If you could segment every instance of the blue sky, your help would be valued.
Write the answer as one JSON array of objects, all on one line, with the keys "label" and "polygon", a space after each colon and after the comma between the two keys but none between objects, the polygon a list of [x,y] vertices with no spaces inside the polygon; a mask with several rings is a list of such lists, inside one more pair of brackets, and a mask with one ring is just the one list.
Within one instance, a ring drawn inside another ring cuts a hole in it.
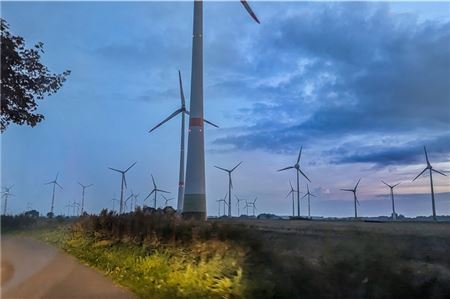
[{"label": "blue sky", "polygon": [[[351,195],[338,189],[352,187],[360,176],[360,214],[364,216],[385,215],[390,213],[388,190],[380,181],[399,182],[397,212],[410,216],[430,214],[429,179],[425,176],[412,183],[411,179],[424,168],[423,145],[427,145],[432,164],[437,169],[450,172],[450,6],[449,2],[429,3],[323,3],[289,2],[283,3],[253,2],[252,6],[260,19],[261,25],[253,23],[238,2],[207,2],[204,6],[205,117],[220,125],[220,129],[206,128],[207,205],[210,216],[218,213],[216,200],[226,194],[227,176],[212,166],[230,167],[242,161],[234,176],[234,193],[249,199],[258,196],[257,211],[290,214],[290,201],[284,198],[289,189],[289,179],[294,180],[294,172],[277,173],[276,170],[294,163],[300,146],[304,147],[302,161],[303,169],[312,181],[311,188],[319,196],[312,205],[312,214],[327,216],[351,216],[353,212]],[[67,201],[80,200],[81,189],[76,182],[95,184],[86,193],[86,209],[94,213],[111,206],[112,195],[119,196],[120,176],[106,167],[125,168],[138,161],[127,177],[130,188],[144,196],[151,190],[151,173],[160,187],[169,190],[176,198],[178,175],[179,119],[165,125],[150,135],[148,129],[179,107],[177,72],[181,68],[186,92],[189,96],[192,23],[192,2],[137,2],[133,3],[103,2],[2,2],[2,17],[8,21],[13,33],[23,36],[29,46],[39,41],[44,42],[45,54],[42,59],[54,73],[69,69],[72,73],[60,92],[40,102],[39,110],[47,119],[34,128],[11,125],[2,136],[2,185],[15,184],[9,212],[21,212],[30,201],[33,207],[44,213],[50,210],[51,188],[42,184],[53,179],[58,170],[64,190],[56,195],[56,213],[64,212]],[[450,178],[435,175],[438,214],[450,214]]]}]

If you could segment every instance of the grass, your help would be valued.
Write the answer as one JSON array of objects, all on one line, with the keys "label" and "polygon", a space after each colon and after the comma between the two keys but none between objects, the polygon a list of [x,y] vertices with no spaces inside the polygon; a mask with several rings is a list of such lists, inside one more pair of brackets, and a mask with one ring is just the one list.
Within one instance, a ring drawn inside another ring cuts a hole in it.
[{"label": "grass", "polygon": [[[87,264],[102,271],[118,283],[128,288],[142,298],[341,298],[345,299],[360,298],[450,298],[450,256],[443,254],[450,245],[450,239],[433,231],[436,226],[426,226],[432,232],[428,235],[423,227],[419,229],[424,233],[390,235],[389,230],[383,231],[370,226],[349,224],[349,229],[335,229],[333,224],[307,223],[308,227],[293,227],[288,233],[281,231],[259,230],[257,226],[239,223],[185,221],[175,216],[156,214],[147,215],[139,211],[133,214],[119,215],[105,212],[98,216],[84,217],[74,224],[63,224],[60,229],[37,229],[32,233],[36,237],[58,246]],[[364,230],[351,228],[351,226],[363,227]],[[260,225],[271,225],[269,221]],[[282,228],[284,225],[274,223]]]}]

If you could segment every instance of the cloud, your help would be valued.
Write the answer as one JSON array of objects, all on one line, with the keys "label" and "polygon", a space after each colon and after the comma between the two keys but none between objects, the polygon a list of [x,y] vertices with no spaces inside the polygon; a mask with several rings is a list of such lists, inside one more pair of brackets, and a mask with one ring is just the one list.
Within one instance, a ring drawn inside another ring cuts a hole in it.
[{"label": "cloud", "polygon": [[[301,8],[272,20],[269,25],[262,28],[253,44],[254,59],[254,73],[246,77],[242,75],[237,81],[230,77],[214,86],[224,96],[237,96],[248,100],[249,106],[239,110],[236,119],[247,123],[237,129],[238,134],[225,134],[214,141],[216,146],[247,150],[261,149],[272,152],[281,153],[296,151],[299,145],[308,142],[321,147],[320,151],[329,152],[333,148],[343,146],[350,140],[359,139],[352,143],[354,149],[333,161],[337,163],[365,162],[393,164],[417,161],[419,154],[414,154],[415,148],[438,135],[447,134],[450,129],[450,35],[450,22],[430,21],[419,23],[416,16],[409,14],[394,14],[387,3],[316,3],[312,4],[300,3]],[[437,137],[441,153],[449,150],[448,138]],[[376,148],[387,140],[394,142]]]}]

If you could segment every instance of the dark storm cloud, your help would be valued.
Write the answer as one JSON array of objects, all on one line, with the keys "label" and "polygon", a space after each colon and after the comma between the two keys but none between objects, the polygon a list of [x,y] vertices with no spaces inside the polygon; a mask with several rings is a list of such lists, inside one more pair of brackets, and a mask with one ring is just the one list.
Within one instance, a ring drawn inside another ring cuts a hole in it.
[{"label": "dark storm cloud", "polygon": [[[240,80],[241,87],[228,80],[223,86],[233,86],[234,92],[254,101],[249,108],[241,109],[239,119],[248,119],[253,115],[249,125],[243,127],[240,135],[230,135],[217,139],[214,143],[247,150],[260,148],[275,152],[282,152],[296,149],[298,145],[312,139],[329,141],[335,139],[338,143],[346,137],[361,135],[378,138],[384,134],[401,134],[411,139],[383,150],[363,152],[367,147],[363,138],[360,143],[361,152],[338,159],[336,163],[351,162],[371,162],[375,163],[400,161],[406,163],[414,159],[412,141],[429,132],[444,134],[450,130],[450,23],[428,22],[419,23],[413,15],[396,15],[391,12],[388,4],[361,3],[317,4],[313,5],[303,4],[304,8],[280,18],[262,29],[255,45],[256,56],[255,69],[259,78],[272,78],[272,81]],[[448,139],[444,140],[448,151]]]}]

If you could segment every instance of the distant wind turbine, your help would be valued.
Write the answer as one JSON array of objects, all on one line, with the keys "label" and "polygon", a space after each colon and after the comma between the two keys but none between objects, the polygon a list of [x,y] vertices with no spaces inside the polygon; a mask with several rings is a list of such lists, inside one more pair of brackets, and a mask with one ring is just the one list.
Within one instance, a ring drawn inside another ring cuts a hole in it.
[{"label": "distant wind turbine", "polygon": [[279,172],[282,171],[290,169],[295,169],[296,171],[297,177],[297,213],[299,217],[300,215],[300,194],[299,187],[300,189],[299,182],[299,173],[303,175],[309,182],[311,182],[310,180],[303,172],[300,168],[300,160],[302,151],[302,147],[301,146],[299,153],[298,158],[296,162],[293,166],[286,167],[278,170]]},{"label": "distant wind turbine", "polygon": [[231,170],[223,168],[217,166],[213,166],[218,169],[219,169],[228,173],[229,182],[228,187],[228,217],[231,217],[231,190],[233,187],[232,179],[231,177],[231,173],[243,162],[240,162],[233,168]]},{"label": "distant wind turbine", "polygon": [[295,204],[294,193],[296,193],[296,192],[292,185],[291,180],[289,180],[290,185],[290,189],[291,188],[289,192],[286,196],[285,198],[288,198],[290,194],[291,195],[292,203],[292,216],[295,216]]},{"label": "distant wind turbine", "polygon": [[317,196],[311,193],[310,192],[308,184],[307,185],[307,193],[301,198],[303,198],[307,196],[308,202],[308,217],[311,218],[310,207],[310,197],[313,196],[311,197],[315,197]]},{"label": "distant wind turbine", "polygon": [[85,189],[90,187],[94,185],[92,184],[88,185],[84,185],[79,182],[77,183],[82,187],[82,191],[81,208],[81,216],[84,212],[84,205],[85,193]]},{"label": "distant wind turbine", "polygon": [[2,197],[4,197],[4,206],[3,215],[6,215],[7,211],[8,198],[12,196],[14,196],[15,195],[11,193],[11,190],[14,185],[9,186],[11,187],[4,187],[5,191],[2,193]]},{"label": "distant wind turbine", "polygon": [[123,213],[123,202],[124,204],[123,197],[124,187],[127,188],[127,185],[125,175],[137,162],[135,162],[125,170],[120,170],[109,167],[108,168],[114,171],[121,173],[121,187],[120,204],[119,213]]},{"label": "distant wind turbine", "polygon": [[115,201],[119,201],[119,200],[115,198],[115,193],[112,199],[111,198],[113,205],[113,206],[112,210],[115,211]]},{"label": "distant wind turbine", "polygon": [[237,201],[238,213],[238,218],[241,214],[240,213],[240,202],[243,201],[245,202],[246,200],[242,198],[239,198],[236,194],[235,196]]},{"label": "distant wind turbine", "polygon": [[131,198],[130,207],[130,212],[133,212],[133,208],[135,207],[135,204],[137,200],[137,196],[138,198],[139,194],[134,194],[133,190],[131,190],[131,194],[129,195],[125,201],[125,205],[127,208],[127,204],[126,204]]},{"label": "distant wind turbine", "polygon": [[154,188],[153,189],[147,196],[144,200],[144,201],[149,198],[153,193],[154,195],[154,208],[156,209],[157,196],[157,192],[166,193],[170,193],[170,192],[162,190],[157,188],[153,175],[151,175]]},{"label": "distant wind turbine", "polygon": [[224,207],[223,212],[223,216],[227,215],[226,214],[225,209],[226,211],[226,205],[228,205],[227,201],[226,200],[228,193],[226,193],[224,197],[225,198],[222,198],[218,200],[216,200],[218,203],[219,205],[218,212],[219,210],[218,217],[220,217],[220,203],[222,202],[224,203],[223,206]]},{"label": "distant wind turbine", "polygon": [[69,203],[71,202],[69,200],[66,206],[65,206],[67,209],[67,216],[70,217],[70,208],[73,206]]},{"label": "distant wind turbine", "polygon": [[[185,164],[184,157],[185,149],[184,151],[185,145],[185,115],[189,116],[189,112],[186,108],[185,102],[185,98],[182,83],[181,72],[178,70],[181,103],[181,107],[175,111],[165,119],[150,130],[149,133],[150,133],[179,114],[181,114],[181,129],[180,152],[180,157],[179,180],[178,194],[177,211],[181,214],[183,206],[184,188],[184,174],[185,176],[184,170]],[[203,122],[204,122],[218,128],[218,126],[204,119],[203,118]]]},{"label": "distant wind turbine", "polygon": [[[203,1],[194,1],[193,34],[191,84],[190,111],[187,160],[186,169],[186,183],[183,207],[183,215],[188,218],[192,217],[203,220],[207,218],[206,208],[205,167],[205,151],[204,147],[203,106],[203,27]],[[259,23],[258,19],[246,1],[240,0],[246,10],[255,21]]]},{"label": "distant wind turbine", "polygon": [[341,189],[339,190],[353,192],[354,198],[354,211],[355,215],[354,218],[356,219],[358,218],[357,211],[357,205],[359,205],[359,201],[358,201],[356,193],[358,185],[359,185],[361,178],[360,178],[354,188],[355,189]]},{"label": "distant wind turbine", "polygon": [[394,194],[393,189],[401,183],[398,183],[394,185],[390,185],[385,182],[382,179],[381,182],[390,188],[390,192],[392,205],[392,219],[395,220],[397,219],[397,215],[395,209]]},{"label": "distant wind turbine", "polygon": [[251,207],[253,212],[253,216],[255,216],[256,205],[257,197],[255,197],[255,199],[251,202],[246,202],[247,212],[247,216],[248,214],[248,207]]},{"label": "distant wind turbine", "polygon": [[163,193],[162,196],[165,202],[164,205],[164,207],[167,207],[169,202],[175,198],[167,198]]},{"label": "distant wind turbine", "polygon": [[431,191],[432,206],[433,220],[435,221],[437,220],[436,215],[435,201],[434,192],[433,180],[432,176],[432,172],[435,172],[444,176],[448,176],[447,175],[441,172],[434,169],[433,168],[429,161],[426,148],[424,145],[424,149],[427,165],[423,171],[412,180],[414,181],[419,177],[427,170],[429,170],[430,181]]},{"label": "distant wind turbine", "polygon": [[44,184],[46,185],[53,184],[52,197],[51,207],[51,211],[50,211],[53,216],[54,208],[55,191],[55,187],[56,185],[62,190],[64,189],[59,185],[57,181],[59,174],[58,172],[54,180]]}]

